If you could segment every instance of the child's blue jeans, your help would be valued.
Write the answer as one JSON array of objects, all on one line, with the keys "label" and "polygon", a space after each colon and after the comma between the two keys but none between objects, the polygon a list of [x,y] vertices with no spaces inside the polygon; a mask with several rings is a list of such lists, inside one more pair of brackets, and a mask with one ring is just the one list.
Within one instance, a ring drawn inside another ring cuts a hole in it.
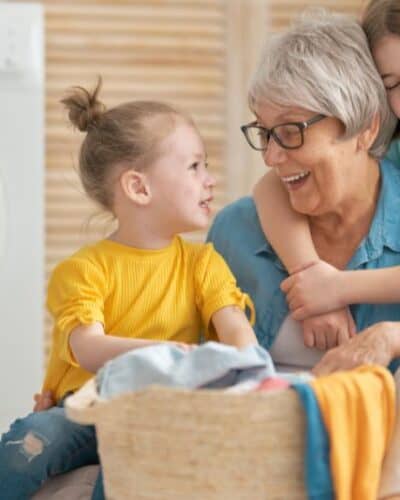
[{"label": "child's blue jeans", "polygon": [[[0,499],[27,500],[35,493],[48,478],[83,466],[99,463],[95,430],[93,426],[84,426],[66,419],[64,408],[60,405],[45,411],[32,413],[25,417],[14,422],[7,433],[3,434],[0,444]],[[103,500],[104,496],[101,473],[99,474],[93,494],[92,500]]]}]

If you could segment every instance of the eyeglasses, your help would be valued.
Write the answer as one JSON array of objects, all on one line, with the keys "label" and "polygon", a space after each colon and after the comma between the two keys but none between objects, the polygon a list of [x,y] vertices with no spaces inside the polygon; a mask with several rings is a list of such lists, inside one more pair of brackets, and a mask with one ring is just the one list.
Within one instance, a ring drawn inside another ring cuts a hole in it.
[{"label": "eyeglasses", "polygon": [[249,145],[254,149],[258,151],[264,151],[267,149],[271,136],[283,149],[296,149],[301,147],[304,143],[304,130],[308,128],[309,126],[318,122],[327,117],[321,114],[319,114],[306,121],[300,122],[290,122],[277,125],[269,129],[265,127],[258,125],[256,121],[240,127]]}]

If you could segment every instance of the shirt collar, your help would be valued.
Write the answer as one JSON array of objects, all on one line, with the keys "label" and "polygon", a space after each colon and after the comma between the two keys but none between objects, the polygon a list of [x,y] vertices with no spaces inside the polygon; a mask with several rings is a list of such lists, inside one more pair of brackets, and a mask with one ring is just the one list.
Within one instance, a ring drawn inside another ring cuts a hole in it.
[{"label": "shirt collar", "polygon": [[388,160],[380,161],[381,184],[379,196],[375,214],[372,221],[368,235],[364,238],[348,265],[348,268],[355,269],[369,261],[376,259],[382,255],[385,247],[398,253],[400,249],[400,170]]}]

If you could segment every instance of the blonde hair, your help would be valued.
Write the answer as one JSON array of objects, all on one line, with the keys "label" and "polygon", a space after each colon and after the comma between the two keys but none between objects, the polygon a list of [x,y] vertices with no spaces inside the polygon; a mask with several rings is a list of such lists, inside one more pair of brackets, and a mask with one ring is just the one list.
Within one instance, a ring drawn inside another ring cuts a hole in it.
[{"label": "blonde hair", "polygon": [[79,157],[79,175],[85,191],[91,199],[107,210],[112,211],[113,199],[112,178],[116,165],[125,166],[129,168],[142,169],[153,162],[160,154],[160,142],[172,132],[176,126],[178,118],[195,127],[192,119],[182,112],[168,104],[155,101],[134,101],[122,104],[107,110],[103,103],[98,98],[102,82],[100,77],[95,89],[91,92],[82,87],[73,87],[65,98],[60,101],[67,107],[70,123],[86,135],[81,145]]},{"label": "blonde hair", "polygon": [[265,46],[261,59],[251,82],[249,92],[249,106],[254,109],[265,100],[269,100],[279,105],[288,106],[300,105],[311,111],[338,118],[344,124],[344,133],[342,139],[350,138],[367,128],[376,114],[380,117],[380,130],[376,139],[369,152],[371,156],[379,158],[385,153],[391,137],[394,125],[394,118],[388,105],[385,88],[373,61],[364,32],[356,20],[348,16],[329,12],[323,9],[307,9],[286,32],[274,36]]},{"label": "blonde hair", "polygon": [[[383,37],[392,34],[400,37],[400,0],[371,0],[364,11],[362,22],[362,26],[366,35],[371,51]],[[398,120],[394,136],[400,137],[400,120]]]}]

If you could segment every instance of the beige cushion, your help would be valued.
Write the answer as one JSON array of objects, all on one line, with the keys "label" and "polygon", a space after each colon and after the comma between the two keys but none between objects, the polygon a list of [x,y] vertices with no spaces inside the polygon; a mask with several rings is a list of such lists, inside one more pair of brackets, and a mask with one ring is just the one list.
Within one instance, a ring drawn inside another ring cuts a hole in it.
[{"label": "beige cushion", "polygon": [[99,471],[99,465],[89,465],[52,478],[46,482],[43,486],[31,499],[35,500],[90,500],[92,493]]}]

